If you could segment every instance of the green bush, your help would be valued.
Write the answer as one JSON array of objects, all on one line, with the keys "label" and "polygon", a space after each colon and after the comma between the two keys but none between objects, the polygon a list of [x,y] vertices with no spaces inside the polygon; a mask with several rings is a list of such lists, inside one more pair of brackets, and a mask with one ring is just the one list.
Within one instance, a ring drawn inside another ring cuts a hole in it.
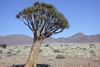
[{"label": "green bush", "polygon": [[4,48],[5,50],[7,46],[6,44],[5,44],[0,44],[0,47]]},{"label": "green bush", "polygon": [[58,55],[57,54],[56,59],[65,59],[65,56],[63,55]]}]

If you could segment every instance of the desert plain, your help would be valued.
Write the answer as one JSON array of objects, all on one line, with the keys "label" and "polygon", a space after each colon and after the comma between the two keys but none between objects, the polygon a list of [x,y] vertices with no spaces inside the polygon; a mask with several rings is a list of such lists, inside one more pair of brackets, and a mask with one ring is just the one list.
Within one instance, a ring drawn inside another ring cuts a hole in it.
[{"label": "desert plain", "polygon": [[[37,64],[42,64],[49,65],[46,67],[100,67],[100,43],[53,43],[51,44],[42,44],[39,52],[40,52],[38,59]],[[26,63],[28,56],[30,52],[32,46],[30,45],[17,45],[19,46],[15,45],[17,46],[13,45],[15,46],[7,46],[6,48],[0,47],[0,67],[11,67],[15,65],[22,65]]]}]

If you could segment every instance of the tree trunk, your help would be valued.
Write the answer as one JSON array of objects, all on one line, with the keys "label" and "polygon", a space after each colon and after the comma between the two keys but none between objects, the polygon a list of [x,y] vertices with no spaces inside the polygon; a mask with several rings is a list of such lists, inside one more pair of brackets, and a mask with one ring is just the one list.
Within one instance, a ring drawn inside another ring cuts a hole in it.
[{"label": "tree trunk", "polygon": [[28,59],[25,65],[25,67],[36,67],[37,60],[40,48],[42,41],[43,40],[36,40],[33,45],[30,52]]}]

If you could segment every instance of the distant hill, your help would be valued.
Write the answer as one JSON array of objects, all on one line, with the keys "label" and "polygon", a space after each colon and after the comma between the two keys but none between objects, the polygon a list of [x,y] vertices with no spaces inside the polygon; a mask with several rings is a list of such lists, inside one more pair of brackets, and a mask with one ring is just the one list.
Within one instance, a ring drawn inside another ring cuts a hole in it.
[{"label": "distant hill", "polygon": [[[91,36],[85,35],[82,33],[78,33],[70,37],[66,38],[60,37],[62,38],[53,38],[51,37],[44,40],[43,43],[100,43],[100,34],[94,35],[89,35]],[[26,35],[20,34],[12,34],[14,35],[0,36],[0,44],[14,45],[25,45],[32,44],[32,38]]]},{"label": "distant hill", "polygon": [[12,34],[14,35],[1,36],[0,37],[0,44],[15,45],[23,45],[32,44],[32,38],[26,35],[20,34]]},{"label": "distant hill", "polygon": [[78,33],[70,37],[64,38],[63,37],[59,38],[49,38],[45,40],[44,39],[44,43],[100,43],[100,34],[94,35],[89,35],[91,36],[85,35],[82,33]]}]

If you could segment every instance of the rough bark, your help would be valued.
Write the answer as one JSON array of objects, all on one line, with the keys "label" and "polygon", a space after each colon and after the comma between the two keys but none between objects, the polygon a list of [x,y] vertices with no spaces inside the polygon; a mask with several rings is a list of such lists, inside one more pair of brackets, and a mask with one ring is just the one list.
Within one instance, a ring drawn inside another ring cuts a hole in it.
[{"label": "rough bark", "polygon": [[28,59],[25,65],[25,67],[36,67],[37,60],[40,48],[42,41],[43,40],[36,40],[33,45],[30,52]]}]

